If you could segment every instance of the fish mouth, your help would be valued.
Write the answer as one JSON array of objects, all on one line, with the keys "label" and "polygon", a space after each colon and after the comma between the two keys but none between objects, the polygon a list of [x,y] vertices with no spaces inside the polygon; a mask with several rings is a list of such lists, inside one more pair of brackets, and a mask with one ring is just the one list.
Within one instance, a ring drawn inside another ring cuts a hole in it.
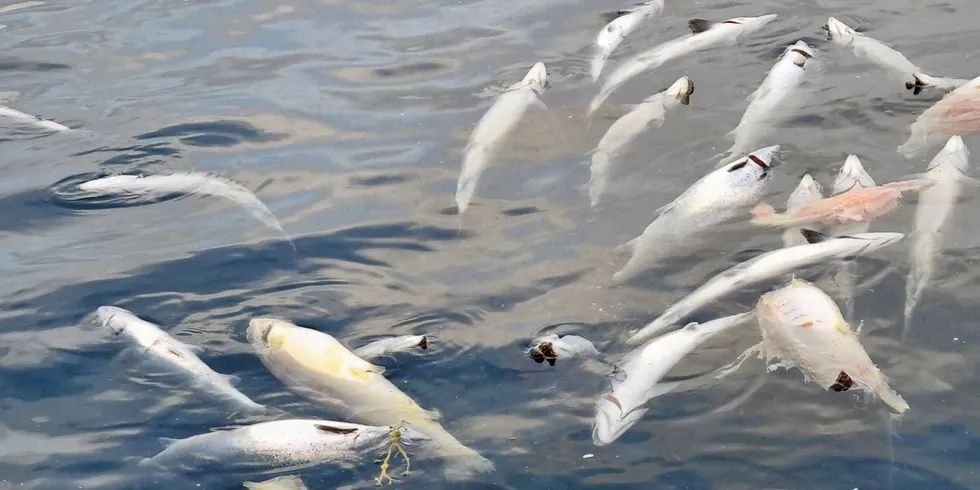
[{"label": "fish mouth", "polygon": [[544,342],[531,348],[528,353],[532,360],[540,364],[547,360],[550,366],[554,366],[557,359],[557,355],[551,342]]}]

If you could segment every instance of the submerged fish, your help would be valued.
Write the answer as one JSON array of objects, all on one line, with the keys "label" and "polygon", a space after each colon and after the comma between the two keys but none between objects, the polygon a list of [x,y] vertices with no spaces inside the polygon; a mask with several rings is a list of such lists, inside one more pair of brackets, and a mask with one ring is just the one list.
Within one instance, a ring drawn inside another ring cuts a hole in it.
[{"label": "submerged fish", "polygon": [[700,19],[692,19],[687,23],[691,33],[657,46],[627,60],[612,73],[590,104],[588,114],[593,114],[609,96],[615,90],[642,72],[653,69],[668,61],[696,52],[724,45],[734,45],[741,37],[755,32],[777,17],[776,13],[755,17],[739,17],[717,22]]},{"label": "submerged fish", "polygon": [[800,369],[808,382],[814,382],[822,388],[840,392],[854,388],[874,394],[899,415],[909,410],[909,406],[901,396],[890,388],[885,377],[875,365],[842,315],[837,305],[827,294],[807,281],[794,279],[789,285],[761,296],[756,308],[756,316],[763,338],[762,342],[750,348],[739,358],[743,360],[753,353],[768,360],[778,359],[780,363],[770,366],[769,371],[780,367]]},{"label": "submerged fish", "polygon": [[663,125],[667,112],[679,105],[688,105],[694,90],[694,83],[687,77],[681,77],[668,88],[647,98],[612,124],[593,151],[591,159],[589,193],[592,206],[597,205],[606,185],[607,179],[615,157],[638,136],[649,127],[659,127]]},{"label": "submerged fish", "polygon": [[772,207],[764,203],[753,209],[752,223],[764,226],[777,227],[794,227],[817,223],[822,223],[829,226],[859,222],[866,222],[889,213],[898,207],[903,192],[920,191],[932,186],[936,183],[927,179],[917,179],[887,183],[873,187],[855,188],[847,192],[808,204],[791,213],[776,213]]},{"label": "submerged fish", "polygon": [[782,275],[803,268],[824,263],[830,260],[850,258],[865,255],[901,240],[905,234],[897,233],[867,233],[850,236],[833,237],[805,228],[802,232],[807,238],[808,244],[770,251],[736,265],[717,275],[664,311],[661,316],[635,333],[627,342],[635,344],[646,340],[709,303],[738,290]]},{"label": "submerged fish", "polygon": [[158,326],[140,318],[128,310],[111,306],[101,306],[96,311],[96,319],[106,329],[117,336],[121,335],[129,341],[142,348],[143,353],[185,375],[190,379],[194,386],[219,398],[230,402],[240,409],[254,413],[268,413],[271,409],[255,402],[234,387],[232,382],[237,380],[235,376],[219,374],[206,365],[195,353],[199,348],[182,343],[165,332]]},{"label": "submerged fish", "polygon": [[947,141],[950,137],[958,135],[963,136],[980,130],[980,76],[962,85],[946,95],[939,101],[919,115],[910,127],[910,136],[897,150],[907,158],[911,158],[919,155],[927,149],[941,144]]},{"label": "submerged fish", "polygon": [[965,176],[969,163],[969,151],[961,137],[955,136],[950,138],[945,146],[932,160],[924,176],[936,182],[936,185],[922,192],[915,211],[914,230],[910,235],[910,271],[907,277],[903,337],[907,335],[913,311],[932,276],[934,267],[934,254],[940,245],[941,230],[952,211],[960,192],[960,188],[962,180],[972,180]]},{"label": "submerged fish", "polygon": [[493,471],[494,464],[458,441],[437,422],[439,413],[425,410],[382,375],[385,370],[358,357],[330,335],[273,318],[255,318],[250,321],[247,335],[265,366],[291,389],[347,419],[378,425],[393,425],[402,422],[431,438],[428,448],[446,461],[445,476],[451,480],[461,480],[479,473]]},{"label": "submerged fish", "polygon": [[[823,198],[822,187],[810,174],[805,174],[796,188],[789,197],[786,204],[787,212],[794,212],[805,205],[819,200]],[[787,247],[806,244],[807,242],[800,232],[800,228],[790,228],[783,231],[783,246]]]},{"label": "submerged fish", "polygon": [[492,106],[480,120],[471,135],[465,149],[462,170],[457,184],[456,201],[460,214],[465,212],[474,193],[479,179],[502,141],[516,126],[525,113],[532,107],[544,110],[548,108],[538,98],[548,86],[548,77],[546,68],[543,62],[537,62],[522,80],[510,86],[504,94],[500,95]]},{"label": "submerged fish", "polygon": [[25,113],[10,107],[0,105],[0,117],[5,117],[11,119],[16,122],[51,131],[63,132],[72,130],[71,128],[62,124],[36,116]]},{"label": "submerged fish", "polygon": [[358,348],[353,351],[355,355],[363,359],[368,359],[399,352],[403,352],[412,351],[416,349],[426,350],[428,347],[428,341],[425,335],[404,335],[377,340]]},{"label": "submerged fish", "polygon": [[620,16],[608,23],[599,33],[596,39],[596,47],[594,56],[591,63],[590,71],[593,81],[598,80],[602,69],[609,57],[628,35],[642,23],[662,13],[664,6],[664,0],[649,0],[619,11]]},{"label": "submerged fish", "polygon": [[253,482],[247,481],[243,483],[244,487],[250,490],[309,490],[300,477],[293,475],[288,476],[278,477],[262,482]]},{"label": "submerged fish", "polygon": [[642,408],[648,400],[673,390],[678,383],[660,383],[664,376],[685,356],[713,336],[752,319],[753,313],[749,312],[725,317],[702,324],[691,323],[681,329],[661,336],[630,352],[615,367],[611,375],[611,390],[599,397],[596,408],[595,423],[592,435],[594,444],[600,446],[608,445],[617,439],[638,421],[647,412],[648,408]]},{"label": "submerged fish", "polygon": [[[834,182],[833,191],[834,196],[840,195],[855,189],[870,188],[877,185],[856,155],[851,154],[847,157]],[[852,319],[854,304],[854,296],[857,274],[857,262],[844,260],[840,262],[834,280],[838,287],[839,293],[845,304],[845,318]],[[838,224],[828,227],[827,233],[832,236],[842,236],[868,232],[870,228],[870,220],[842,224]]]},{"label": "submerged fish", "polygon": [[772,176],[772,169],[779,164],[773,159],[780,146],[776,145],[754,151],[741,159],[704,176],[673,201],[657,210],[658,216],[643,232],[640,236],[618,247],[617,252],[631,252],[632,256],[625,266],[613,276],[613,281],[618,284],[628,281],[655,264],[673,248],[683,245],[683,241],[695,234],[711,228],[738,215],[761,199],[765,189]]},{"label": "submerged fish", "polygon": [[596,357],[600,354],[592,342],[580,336],[572,335],[550,334],[533,340],[530,347],[527,351],[529,357],[539,364],[546,361],[553,367],[558,359],[566,360],[576,358]]}]

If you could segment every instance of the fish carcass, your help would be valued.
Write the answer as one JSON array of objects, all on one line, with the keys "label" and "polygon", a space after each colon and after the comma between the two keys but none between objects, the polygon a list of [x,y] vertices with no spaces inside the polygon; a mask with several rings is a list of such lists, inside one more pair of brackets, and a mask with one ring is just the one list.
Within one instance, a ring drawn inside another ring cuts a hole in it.
[{"label": "fish carcass", "polygon": [[[875,182],[856,155],[852,154],[847,157],[834,182],[833,191],[834,196],[840,195],[855,189],[869,188],[877,186]],[[835,274],[834,279],[845,305],[845,319],[852,319],[857,273],[857,262],[846,260],[840,262],[838,270]],[[870,220],[866,220],[844,224],[839,224],[828,227],[827,233],[832,236],[842,236],[868,232],[870,228]]]},{"label": "fish carcass", "polygon": [[574,358],[589,358],[601,355],[592,342],[580,336],[559,334],[551,334],[534,339],[527,351],[528,356],[539,364],[546,361],[553,367],[558,359],[566,360]]},{"label": "fish carcass", "polygon": [[247,481],[243,483],[244,487],[250,490],[309,490],[300,477],[294,475],[279,477],[261,482],[255,482]]},{"label": "fish carcass", "polygon": [[[823,198],[822,187],[810,174],[805,174],[795,189],[788,198],[786,206],[788,212],[794,212],[804,205],[817,201]],[[806,244],[807,242],[801,233],[799,228],[790,228],[783,231],[783,246],[787,247]]]},{"label": "fish carcass", "polygon": [[911,158],[920,155],[927,149],[941,144],[947,141],[950,137],[958,135],[963,136],[980,130],[980,76],[962,85],[946,95],[940,100],[920,114],[910,126],[910,136],[897,150],[907,158]]},{"label": "fish carcass", "polygon": [[602,69],[609,57],[628,35],[644,22],[659,15],[664,10],[664,0],[652,0],[642,2],[622,10],[618,12],[620,16],[608,23],[597,35],[595,53],[591,62],[590,71],[593,81],[598,80]]},{"label": "fish carcass", "polygon": [[427,350],[428,346],[428,340],[426,336],[422,335],[405,335],[376,340],[363,346],[353,350],[354,354],[363,359],[367,359],[374,358],[399,352],[407,352],[417,350],[415,349]]}]

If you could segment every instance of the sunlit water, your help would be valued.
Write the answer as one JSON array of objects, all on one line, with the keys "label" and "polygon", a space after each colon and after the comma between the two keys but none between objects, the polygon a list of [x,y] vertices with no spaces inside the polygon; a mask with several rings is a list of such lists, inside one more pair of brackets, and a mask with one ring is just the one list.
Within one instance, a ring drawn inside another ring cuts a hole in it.
[{"label": "sunlit water", "polygon": [[[422,333],[433,336],[426,354],[382,360],[391,379],[423,406],[441,411],[446,428],[497,464],[497,471],[468,483],[446,483],[436,460],[420,460],[400,488],[457,489],[979,489],[977,422],[977,292],[980,236],[972,225],[975,189],[967,188],[946,237],[935,283],[925,293],[909,340],[899,342],[908,248],[896,245],[861,261],[862,278],[891,268],[881,283],[860,291],[855,305],[869,353],[912,407],[891,438],[881,406],[804,384],[798,371],[766,372],[760,360],[719,383],[711,374],[759,339],[754,327],[712,340],[671,373],[697,383],[653,401],[646,417],[612,446],[595,447],[590,436],[595,396],[605,387],[607,368],[597,363],[534,364],[522,349],[539,332],[575,332],[615,358],[630,330],[639,327],[713,274],[780,243],[780,233],[731,226],[625,287],[610,287],[610,276],[626,261],[611,249],[639,234],[660,207],[709,170],[754,90],[785,46],[802,38],[819,48],[824,67],[805,108],[770,140],[784,148],[769,200],[780,207],[801,176],[809,172],[827,188],[848,153],[857,153],[879,183],[922,172],[935,151],[909,161],[895,153],[915,116],[941,97],[936,91],[914,96],[879,69],[826,43],[819,28],[830,14],[893,46],[934,75],[976,77],[979,14],[973,0],[668,1],[665,13],[629,38],[606,65],[606,74],[631,53],[685,33],[687,19],[779,14],[773,23],[735,48],[722,48],[679,59],[641,76],[616,93],[589,124],[583,114],[597,87],[587,75],[592,43],[608,12],[626,5],[616,1],[314,1],[50,1],[0,13],[0,89],[18,94],[8,105],[82,130],[51,135],[4,122],[0,166],[0,489],[131,488],[131,457],[150,457],[161,450],[157,437],[183,438],[234,423],[220,405],[167,378],[156,378],[136,356],[88,321],[98,305],[117,305],[162,325],[180,340],[207,348],[202,358],[217,371],[242,377],[241,390],[256,400],[304,417],[334,417],[290,392],[264,369],[244,337],[250,317],[276,315],[329,333],[356,347],[380,335]],[[298,248],[221,199],[189,197],[142,205],[80,198],[75,184],[109,172],[214,171],[251,187],[280,219]],[[529,113],[485,175],[465,216],[457,216],[453,199],[465,138],[496,96],[540,60],[550,69],[551,87],[542,98],[550,110]],[[695,80],[692,104],[669,113],[664,128],[645,133],[613,170],[609,192],[593,210],[582,187],[589,179],[585,156],[627,104],[661,90],[682,74]],[[371,487],[378,468],[368,460],[353,470],[322,467],[300,472],[313,489]],[[772,283],[740,292],[691,316],[697,322],[747,310]],[[913,200],[871,228],[878,231],[909,231]],[[145,483],[141,488],[192,488],[187,486]],[[980,138],[965,139],[980,152]],[[209,488],[238,488],[227,481]]]}]

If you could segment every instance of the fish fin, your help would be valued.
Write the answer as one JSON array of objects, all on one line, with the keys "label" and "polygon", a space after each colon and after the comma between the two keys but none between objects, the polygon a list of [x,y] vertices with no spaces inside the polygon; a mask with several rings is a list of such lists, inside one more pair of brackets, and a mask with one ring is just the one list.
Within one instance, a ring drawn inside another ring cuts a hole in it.
[{"label": "fish fin", "polygon": [[753,355],[760,359],[764,354],[764,342],[760,342],[747,349],[734,360],[733,362],[726,366],[717,370],[716,379],[722,379],[732,374],[736,371]]},{"label": "fish fin", "polygon": [[222,374],[221,376],[232,385],[237,385],[241,382],[241,378],[240,377],[236,375],[226,374]]},{"label": "fish fin", "polygon": [[173,438],[162,437],[158,438],[158,440],[163,447],[166,448],[179,441],[179,439]]},{"label": "fish fin", "polygon": [[375,374],[383,376],[386,371],[384,367],[365,362],[366,366],[361,366],[348,368],[348,374],[353,377],[365,381],[369,379],[371,374]]},{"label": "fish fin", "polygon": [[353,433],[357,431],[357,428],[349,428],[335,427],[330,425],[324,424],[315,424],[314,427],[318,430],[322,432],[333,434],[344,435]]},{"label": "fish fin", "polygon": [[618,255],[631,254],[635,253],[635,250],[640,237],[637,237],[623,244],[618,246],[613,250],[614,254]]},{"label": "fish fin", "polygon": [[643,8],[647,7],[647,2],[639,2],[628,7],[621,8],[616,11],[619,16],[623,16],[637,11]]},{"label": "fish fin", "polygon": [[692,34],[696,34],[704,32],[710,29],[714,24],[714,22],[704,19],[696,18],[688,21],[688,26]]},{"label": "fish fin", "polygon": [[190,351],[197,355],[200,355],[206,352],[206,351],[203,347],[196,345],[185,344]]},{"label": "fish fin", "polygon": [[543,111],[547,111],[548,109],[547,105],[544,102],[537,98],[536,98],[530,103],[529,107],[534,109],[537,110]]},{"label": "fish fin", "polygon": [[433,421],[437,421],[441,420],[442,416],[441,414],[442,413],[437,410],[423,410],[426,415],[429,419]]},{"label": "fish fin", "polygon": [[659,215],[665,214],[665,213],[670,211],[676,204],[676,199],[658,208],[654,212],[654,214]]},{"label": "fish fin", "polygon": [[678,330],[697,330],[700,325],[700,323],[696,322],[690,322],[680,329]]},{"label": "fish fin", "polygon": [[667,394],[673,391],[683,383],[677,381],[675,382],[668,382],[658,383],[654,385],[651,389],[649,393],[651,399],[657,397]]},{"label": "fish fin", "polygon": [[122,458],[122,462],[127,465],[146,465],[151,459],[139,456],[127,456]]},{"label": "fish fin", "polygon": [[830,240],[836,238],[821,232],[811,229],[803,228],[800,231],[802,235],[809,244],[814,244],[819,243]]}]

